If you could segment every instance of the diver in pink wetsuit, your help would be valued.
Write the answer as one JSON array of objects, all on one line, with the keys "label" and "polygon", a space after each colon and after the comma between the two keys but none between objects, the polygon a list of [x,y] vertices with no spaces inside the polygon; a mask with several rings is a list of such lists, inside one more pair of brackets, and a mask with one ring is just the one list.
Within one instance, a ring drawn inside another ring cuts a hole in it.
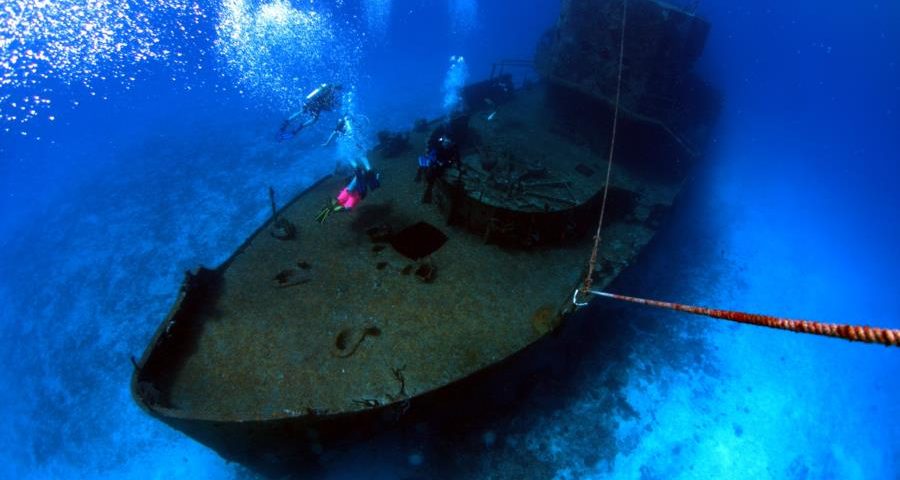
[{"label": "diver in pink wetsuit", "polygon": [[376,172],[366,166],[358,165],[354,174],[347,185],[341,191],[335,199],[321,211],[317,218],[320,223],[324,222],[328,215],[333,212],[349,210],[353,208],[361,202],[366,196],[368,192],[376,189],[380,187],[381,174]]},{"label": "diver in pink wetsuit", "polygon": [[[351,190],[352,186],[348,186],[343,189],[340,193],[337,198],[337,203],[345,209],[351,209],[358,203],[362,200],[362,196],[359,192],[355,190]],[[356,180],[354,177],[354,183]]]}]

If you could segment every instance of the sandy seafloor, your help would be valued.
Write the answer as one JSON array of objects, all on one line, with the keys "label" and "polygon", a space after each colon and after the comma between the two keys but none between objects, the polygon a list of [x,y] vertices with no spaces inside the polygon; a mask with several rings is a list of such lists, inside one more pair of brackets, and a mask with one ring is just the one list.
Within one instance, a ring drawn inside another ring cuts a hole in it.
[{"label": "sandy seafloor", "polygon": [[[187,104],[172,111],[142,105],[85,107],[54,128],[58,143],[36,147],[4,137],[4,219],[0,227],[0,407],[0,478],[253,478],[253,474],[143,414],[129,396],[130,356],[139,354],[173,301],[185,269],[222,262],[269,214],[265,187],[272,185],[286,199],[333,169],[334,156],[308,143],[275,143],[270,138],[279,114],[242,116],[213,99],[182,93],[168,95]],[[703,67],[728,96],[707,164],[699,169],[661,236],[611,288],[621,293],[825,321],[871,323],[900,328],[900,297],[896,179],[898,90],[896,9],[866,5],[848,15],[795,2],[736,9],[715,3],[702,6],[715,24]],[[900,478],[900,354],[897,350],[742,326],[600,301],[584,312],[589,321],[579,350],[563,352],[526,397],[505,415],[454,434],[426,431],[387,435],[345,451],[324,453],[322,470],[300,474],[325,478],[843,478]],[[367,105],[372,124],[407,125],[426,98],[428,114],[439,111],[434,82],[399,94],[373,80]],[[776,26],[764,40],[756,32],[767,21]],[[491,39],[491,27],[469,33]]]}]

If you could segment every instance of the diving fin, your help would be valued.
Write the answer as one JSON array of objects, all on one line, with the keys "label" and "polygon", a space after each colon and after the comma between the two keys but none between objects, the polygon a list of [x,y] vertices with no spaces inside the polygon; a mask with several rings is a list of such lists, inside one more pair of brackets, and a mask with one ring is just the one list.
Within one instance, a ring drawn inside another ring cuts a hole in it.
[{"label": "diving fin", "polygon": [[281,129],[278,134],[277,139],[279,142],[287,140],[292,138],[297,135],[300,131],[304,129],[304,125],[300,124],[298,127],[291,130]]},{"label": "diving fin", "polygon": [[288,140],[294,137],[294,133],[289,131],[285,132],[286,131],[280,131],[276,137],[277,141],[281,142],[287,140]]},{"label": "diving fin", "polygon": [[330,214],[336,212],[340,211],[344,209],[336,200],[332,199],[330,203],[326,204],[316,217],[316,221],[319,223],[323,223]]}]

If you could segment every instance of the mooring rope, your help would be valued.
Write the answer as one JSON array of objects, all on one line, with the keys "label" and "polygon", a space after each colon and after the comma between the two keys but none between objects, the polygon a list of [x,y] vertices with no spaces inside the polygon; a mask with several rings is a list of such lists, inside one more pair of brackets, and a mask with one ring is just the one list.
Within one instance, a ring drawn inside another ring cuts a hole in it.
[{"label": "mooring rope", "polygon": [[[852,341],[881,344],[887,346],[900,346],[900,330],[856,325],[823,323],[814,321],[791,319],[766,315],[724,310],[628,296],[599,291],[591,290],[591,294],[608,298],[699,315],[742,323],[802,333],[840,338]],[[577,289],[574,295],[579,294]]]},{"label": "mooring rope", "polygon": [[[589,291],[592,286],[593,277],[599,250],[601,239],[601,234],[607,201],[611,173],[611,169],[614,155],[620,99],[623,65],[625,32],[626,28],[627,8],[627,0],[623,0],[622,20],[620,30],[620,46],[618,63],[617,80],[613,120],[609,153],[602,200],[600,214],[594,238],[594,242],[588,265],[588,269],[581,292],[585,294]],[[575,305],[583,305],[576,301]]]}]

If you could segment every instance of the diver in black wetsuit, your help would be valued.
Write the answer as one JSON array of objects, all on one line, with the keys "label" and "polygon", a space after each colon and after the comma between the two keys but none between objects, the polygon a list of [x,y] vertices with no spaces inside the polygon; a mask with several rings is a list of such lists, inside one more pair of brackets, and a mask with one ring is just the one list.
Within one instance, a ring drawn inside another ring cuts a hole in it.
[{"label": "diver in black wetsuit", "polygon": [[427,142],[425,154],[419,157],[418,168],[416,176],[417,183],[424,175],[426,182],[426,187],[422,199],[422,203],[431,203],[433,187],[436,180],[449,166],[460,164],[460,154],[459,145],[450,137],[449,128],[445,125],[441,125],[432,134]]},{"label": "diver in black wetsuit", "polygon": [[[284,140],[292,137],[298,133],[303,129],[317,122],[322,112],[332,111],[338,108],[340,104],[340,93],[343,89],[343,85],[333,85],[324,83],[306,96],[302,109],[294,113],[284,120],[279,130],[279,140]],[[308,118],[292,129],[290,127],[300,115],[304,115]]]}]

